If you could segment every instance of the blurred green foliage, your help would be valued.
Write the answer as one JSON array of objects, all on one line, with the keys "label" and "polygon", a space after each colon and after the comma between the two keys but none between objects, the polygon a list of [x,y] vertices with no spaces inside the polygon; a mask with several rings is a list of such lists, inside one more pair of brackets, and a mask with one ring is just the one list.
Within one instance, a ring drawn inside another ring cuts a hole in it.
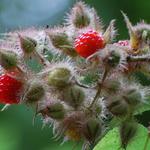
[{"label": "blurred green foliage", "polygon": [[[42,122],[40,117],[36,117],[36,121],[34,127],[32,124],[33,113],[32,110],[24,106],[11,106],[8,110],[0,113],[0,150],[70,150],[77,145],[76,150],[81,149],[81,147],[79,143],[67,143],[61,146],[61,141],[56,142],[52,137],[52,129],[49,127],[45,127],[42,131]],[[26,27],[36,26],[37,27],[42,27],[48,25],[52,26],[59,23],[62,23],[65,13],[69,11],[71,7],[76,0],[35,0],[0,0],[0,32],[5,32]],[[150,0],[85,0],[86,3],[92,6],[97,10],[103,21],[106,27],[111,19],[116,19],[116,26],[119,33],[118,38],[122,39],[127,38],[127,32],[126,27],[121,14],[120,9],[127,13],[130,19],[134,24],[142,19],[149,23],[150,17],[149,13],[150,7]]]},{"label": "blurred green foliage", "polygon": [[[98,143],[94,149],[95,150],[122,150],[124,149],[120,147],[121,140],[118,137],[120,136],[119,131],[119,129],[118,128],[114,128],[114,129],[109,131],[105,137]],[[136,135],[132,140],[133,141],[130,141],[127,147],[127,150],[143,150],[148,134],[147,136],[147,129],[141,125],[138,125],[138,129]],[[147,149],[148,150],[150,147],[150,142],[148,142]]]}]

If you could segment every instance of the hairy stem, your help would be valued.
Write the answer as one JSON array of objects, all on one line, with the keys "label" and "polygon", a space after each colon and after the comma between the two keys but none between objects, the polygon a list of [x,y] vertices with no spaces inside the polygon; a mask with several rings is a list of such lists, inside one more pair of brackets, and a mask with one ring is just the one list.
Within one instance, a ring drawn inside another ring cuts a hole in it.
[{"label": "hairy stem", "polygon": [[141,56],[128,56],[127,58],[127,62],[150,62],[150,55],[145,55]]},{"label": "hairy stem", "polygon": [[106,78],[108,71],[105,67],[105,70],[103,74],[103,76],[101,82],[98,82],[97,87],[98,85],[98,89],[94,98],[89,108],[92,108],[94,105],[98,100],[100,96],[102,88],[103,83]]}]

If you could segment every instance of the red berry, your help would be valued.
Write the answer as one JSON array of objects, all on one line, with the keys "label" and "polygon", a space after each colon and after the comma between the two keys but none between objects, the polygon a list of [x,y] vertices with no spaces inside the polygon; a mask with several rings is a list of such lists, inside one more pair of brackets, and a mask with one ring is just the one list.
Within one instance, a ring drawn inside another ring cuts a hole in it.
[{"label": "red berry", "polygon": [[78,37],[76,38],[75,43],[75,49],[79,55],[85,58],[86,58],[98,51],[100,49],[104,48],[105,44],[104,39],[100,34],[94,31],[90,30],[90,31],[83,33]]},{"label": "red berry", "polygon": [[114,44],[121,46],[129,46],[129,41],[127,40],[121,40],[116,43]]},{"label": "red berry", "polygon": [[16,79],[12,77],[7,74],[2,74],[4,75],[0,75],[0,103],[7,104],[16,104],[20,102],[20,93],[22,89],[23,85],[21,81],[19,81]]}]

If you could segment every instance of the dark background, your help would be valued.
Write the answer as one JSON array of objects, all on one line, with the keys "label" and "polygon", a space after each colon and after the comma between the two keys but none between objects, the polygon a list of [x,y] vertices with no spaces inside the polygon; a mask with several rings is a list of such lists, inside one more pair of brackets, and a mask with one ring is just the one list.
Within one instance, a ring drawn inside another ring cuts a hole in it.
[{"label": "dark background", "polygon": [[[63,146],[59,145],[61,141],[57,142],[52,139],[52,131],[50,127],[46,127],[42,130],[42,122],[40,117],[36,119],[36,122],[34,126],[32,125],[33,111],[24,106],[12,106],[6,111],[0,113],[0,150],[62,150],[71,150],[74,144],[70,143],[64,144]],[[56,24],[62,23],[65,14],[69,11],[75,0],[0,0],[0,33],[6,32],[17,29],[35,26],[38,27],[42,27],[48,25],[53,26]],[[85,0],[85,2],[91,6],[95,7],[102,19],[105,26],[107,26],[111,19],[116,19],[116,26],[119,32],[118,39],[124,39],[128,37],[127,30],[120,11],[121,10],[128,14],[129,17],[133,24],[143,19],[147,22],[150,22],[150,0]],[[78,145],[76,149],[81,149]],[[144,115],[148,117],[148,115]]]}]

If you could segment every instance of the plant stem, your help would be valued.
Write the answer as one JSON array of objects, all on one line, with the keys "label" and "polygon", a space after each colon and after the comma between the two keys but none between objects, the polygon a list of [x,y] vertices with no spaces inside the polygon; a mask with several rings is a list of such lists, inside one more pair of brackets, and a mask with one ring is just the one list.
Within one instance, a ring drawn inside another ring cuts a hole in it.
[{"label": "plant stem", "polygon": [[104,70],[103,76],[101,82],[98,82],[97,87],[98,85],[98,89],[94,98],[90,106],[89,105],[89,109],[90,107],[91,109],[98,100],[100,96],[102,88],[103,83],[106,78],[108,71],[105,67],[105,72]]},{"label": "plant stem", "polygon": [[127,62],[150,62],[150,55],[145,55],[141,56],[128,56],[127,58]]}]

